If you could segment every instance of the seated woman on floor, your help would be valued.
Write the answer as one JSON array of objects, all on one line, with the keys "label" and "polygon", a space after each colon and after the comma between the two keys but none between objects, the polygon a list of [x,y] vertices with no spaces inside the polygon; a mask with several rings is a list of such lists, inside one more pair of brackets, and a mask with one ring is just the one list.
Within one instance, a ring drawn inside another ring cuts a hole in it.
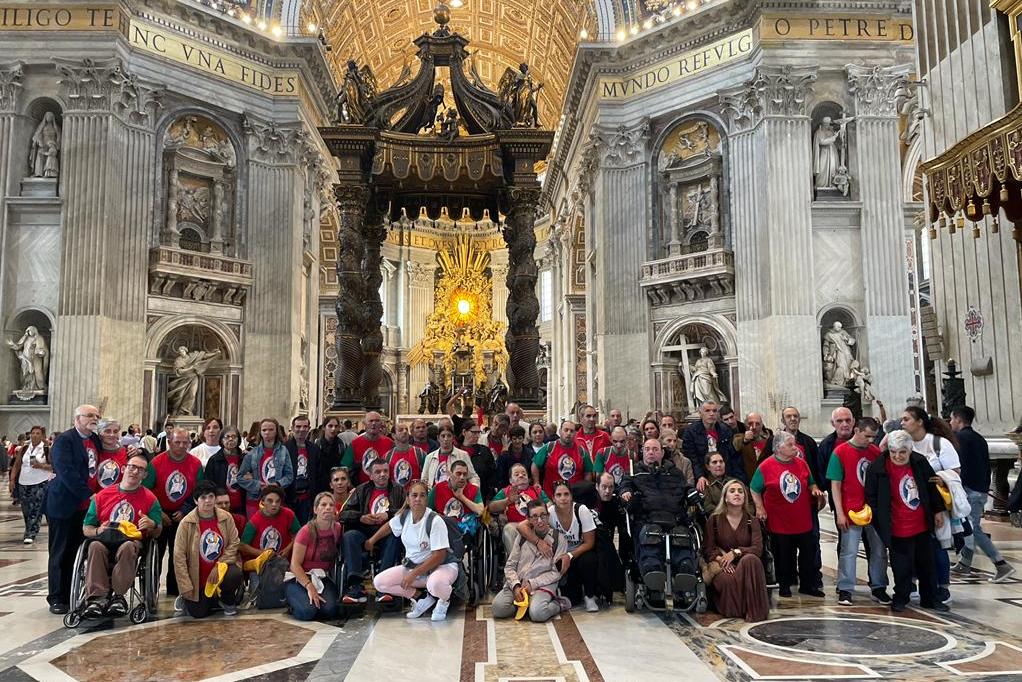
[{"label": "seated woman on floor", "polygon": [[733,618],[743,618],[750,623],[766,620],[769,610],[769,601],[762,561],[764,539],[761,525],[750,506],[750,493],[743,482],[732,479],[724,483],[722,496],[716,508],[707,521],[704,546],[705,558],[708,563],[704,578],[710,577],[709,587],[714,595],[715,610],[722,616]]},{"label": "seated woman on floor", "polygon": [[331,576],[339,554],[341,527],[337,522],[333,493],[321,492],[316,497],[313,504],[313,517],[296,535],[292,552],[290,570],[294,577],[285,581],[285,595],[290,613],[298,620],[309,621],[321,619],[328,620],[336,618],[339,612],[338,590]]},{"label": "seated woman on floor", "polygon": [[374,586],[378,592],[411,599],[414,607],[405,617],[412,619],[420,617],[433,607],[432,621],[443,621],[446,617],[455,581],[458,577],[458,561],[451,552],[446,522],[438,514],[427,507],[429,490],[423,481],[417,480],[410,483],[404,508],[379,529],[364,545],[370,553],[376,542],[391,534],[400,538],[404,546],[405,558],[403,564],[391,567],[374,576]]}]

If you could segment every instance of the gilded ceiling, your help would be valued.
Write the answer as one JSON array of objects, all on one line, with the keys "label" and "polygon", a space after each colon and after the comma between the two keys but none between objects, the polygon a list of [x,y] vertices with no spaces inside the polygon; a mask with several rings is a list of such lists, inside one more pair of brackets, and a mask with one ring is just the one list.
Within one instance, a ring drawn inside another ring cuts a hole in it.
[{"label": "gilded ceiling", "polygon": [[[505,67],[515,68],[524,60],[544,86],[538,97],[540,120],[545,128],[556,128],[575,52],[582,30],[595,35],[596,23],[592,0],[464,0],[461,7],[452,9],[451,29],[471,40],[469,51],[475,53],[475,64],[480,76],[495,90]],[[415,48],[411,41],[423,33],[436,28],[433,17],[434,0],[317,0],[321,26],[332,49],[327,55],[337,75],[343,74],[346,61],[351,58],[370,65],[381,88],[389,87],[398,77],[406,61],[414,64]]]}]

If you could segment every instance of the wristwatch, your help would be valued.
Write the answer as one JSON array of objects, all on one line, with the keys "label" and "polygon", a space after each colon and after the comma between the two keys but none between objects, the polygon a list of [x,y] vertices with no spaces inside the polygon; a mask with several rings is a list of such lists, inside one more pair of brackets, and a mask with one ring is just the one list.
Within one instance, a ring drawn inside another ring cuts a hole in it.
[{"label": "wristwatch", "polygon": [[565,554],[568,556],[570,560],[574,560],[574,556],[572,552],[571,553],[570,551]]},{"label": "wristwatch", "polygon": [[736,558],[740,558],[742,556],[742,552],[740,548],[734,548],[733,551]]}]

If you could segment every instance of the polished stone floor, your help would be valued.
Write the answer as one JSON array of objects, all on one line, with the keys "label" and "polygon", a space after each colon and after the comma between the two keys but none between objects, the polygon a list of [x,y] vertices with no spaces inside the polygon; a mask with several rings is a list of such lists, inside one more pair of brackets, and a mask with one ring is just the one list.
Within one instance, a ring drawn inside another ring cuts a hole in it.
[{"label": "polished stone floor", "polygon": [[[492,620],[488,606],[452,611],[446,623],[410,622],[398,614],[354,614],[336,623],[298,624],[280,612],[244,612],[236,618],[213,617],[203,622],[169,617],[170,603],[164,597],[156,620],[135,627],[121,621],[68,630],[45,609],[45,530],[34,547],[21,545],[22,517],[4,492],[0,504],[0,682],[25,680],[109,682],[236,680],[272,682],[315,680],[393,681],[398,679],[488,681],[595,681],[884,679],[923,681],[952,680],[1022,680],[1022,577],[998,586],[986,582],[991,567],[983,557],[978,575],[953,583],[953,612],[939,616],[914,608],[896,617],[866,599],[863,587],[854,607],[839,607],[833,595],[835,534],[824,526],[823,546],[828,598],[781,599],[766,623],[748,624],[711,614],[674,616],[626,613],[620,603],[595,615],[576,610],[545,625]],[[1004,553],[1022,569],[1022,530],[991,521],[987,527]]]}]

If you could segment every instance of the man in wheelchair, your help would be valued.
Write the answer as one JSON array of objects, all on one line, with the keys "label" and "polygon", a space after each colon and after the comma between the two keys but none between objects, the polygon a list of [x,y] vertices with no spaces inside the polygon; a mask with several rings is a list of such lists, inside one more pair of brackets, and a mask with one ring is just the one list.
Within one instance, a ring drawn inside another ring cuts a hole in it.
[{"label": "man in wheelchair", "polygon": [[[126,615],[128,608],[125,596],[134,583],[142,544],[141,538],[153,539],[159,536],[161,530],[162,510],[154,494],[141,485],[149,466],[142,451],[129,457],[120,484],[106,487],[93,496],[83,524],[84,538],[94,540],[89,545],[86,565],[85,606],[82,615],[88,618],[97,618],[106,615],[117,618]],[[110,569],[111,557],[115,566]]]},{"label": "man in wheelchair", "polygon": [[[655,439],[649,439],[644,442],[642,462],[635,465],[632,475],[625,477],[622,482],[620,498],[625,504],[632,521],[636,563],[643,583],[655,594],[673,593],[676,599],[689,602],[687,595],[694,594],[698,579],[697,557],[698,541],[689,527],[689,494],[691,489],[686,478],[671,459],[665,459],[661,443]],[[670,539],[670,549],[672,584],[668,586],[665,556],[666,547],[665,538]]]}]

